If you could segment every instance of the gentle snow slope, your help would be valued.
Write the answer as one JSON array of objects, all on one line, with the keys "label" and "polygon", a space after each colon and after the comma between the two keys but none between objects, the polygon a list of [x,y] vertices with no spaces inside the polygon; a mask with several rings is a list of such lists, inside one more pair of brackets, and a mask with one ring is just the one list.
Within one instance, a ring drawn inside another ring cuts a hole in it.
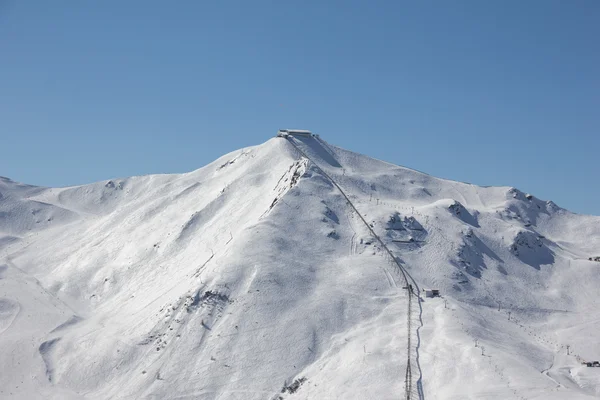
[{"label": "gentle snow slope", "polygon": [[275,138],[261,145],[234,152],[198,170],[187,174],[135,177],[70,188],[50,189],[27,186],[0,177],[0,360],[0,398],[43,399],[395,399],[403,397],[407,349],[407,297],[399,271],[323,171],[335,180],[421,288],[439,288],[444,299],[422,298],[422,322],[414,350],[419,359],[412,399],[590,399],[600,396],[600,368],[586,368],[580,361],[600,359],[600,346],[595,338],[600,327],[597,294],[600,264],[587,259],[600,253],[600,217],[574,214],[512,188],[487,188],[444,180],[334,147],[317,138],[289,139],[321,168],[301,156],[287,139]]}]

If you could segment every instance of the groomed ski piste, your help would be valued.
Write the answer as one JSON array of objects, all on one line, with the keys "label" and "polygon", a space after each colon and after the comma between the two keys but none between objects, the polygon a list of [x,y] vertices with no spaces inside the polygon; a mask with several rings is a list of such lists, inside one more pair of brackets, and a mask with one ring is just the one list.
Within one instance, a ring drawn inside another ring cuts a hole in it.
[{"label": "groomed ski piste", "polygon": [[[198,170],[185,174],[132,177],[67,188],[41,188],[0,179],[0,398],[15,399],[592,399],[600,397],[600,369],[583,363],[600,360],[598,293],[600,264],[592,258],[600,255],[600,217],[575,214],[511,187],[482,187],[437,178],[339,148],[308,134],[272,138],[263,144],[233,152]],[[440,297],[427,297],[424,289],[439,289]]]}]

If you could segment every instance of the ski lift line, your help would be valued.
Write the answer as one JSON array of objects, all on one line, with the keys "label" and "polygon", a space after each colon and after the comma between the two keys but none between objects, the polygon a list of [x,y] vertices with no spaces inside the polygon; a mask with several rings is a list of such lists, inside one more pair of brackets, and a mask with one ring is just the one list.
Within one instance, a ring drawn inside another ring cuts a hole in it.
[{"label": "ski lift line", "polygon": [[[288,141],[297,149],[300,154],[311,162],[339,191],[351,207],[359,217],[366,226],[370,232],[377,240],[386,251],[390,257],[398,267],[403,276],[404,281],[407,287],[409,284],[409,280],[404,269],[398,261],[393,255],[393,254],[378,235],[374,231],[358,210],[354,205],[350,199],[337,183],[322,169],[308,156],[288,137]],[[410,295],[414,295],[415,294],[409,291]]]},{"label": "ski lift line", "polygon": [[[408,293],[407,331],[407,364],[405,376],[405,399],[410,400],[412,397],[412,370],[411,366],[412,362],[411,352],[412,342],[412,325],[411,321],[412,309],[412,297],[416,296],[410,283],[407,273],[400,263],[378,235],[374,231],[352,202],[348,196],[329,174],[328,174],[302,150],[299,147],[289,136],[283,137],[288,140],[298,152],[303,157],[310,161],[320,173],[321,173],[334,185],[346,200],[350,206],[362,221],[370,232],[377,240],[399,269],[403,277]],[[415,286],[418,294],[419,289],[412,277],[410,279]],[[419,398],[423,397],[419,389]]]}]

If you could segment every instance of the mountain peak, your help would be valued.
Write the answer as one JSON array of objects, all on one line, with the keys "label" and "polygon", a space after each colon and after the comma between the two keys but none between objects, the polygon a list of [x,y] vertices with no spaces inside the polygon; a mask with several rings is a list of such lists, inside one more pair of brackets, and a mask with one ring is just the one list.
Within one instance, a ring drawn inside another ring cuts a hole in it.
[{"label": "mountain peak", "polygon": [[[307,398],[481,398],[492,392],[495,397],[596,398],[600,382],[580,361],[600,359],[600,349],[593,340],[600,316],[595,314],[598,262],[592,261],[600,245],[600,218],[563,212],[554,205],[510,187],[482,187],[438,178],[341,149],[310,133],[289,131],[262,144],[234,151],[195,171],[173,175],[155,175],[109,180],[71,188],[19,188],[11,184],[0,189],[0,289],[0,358],[21,360],[0,370],[0,387],[11,389],[16,398],[179,398],[284,399]],[[444,298],[427,297],[435,288]]]}]

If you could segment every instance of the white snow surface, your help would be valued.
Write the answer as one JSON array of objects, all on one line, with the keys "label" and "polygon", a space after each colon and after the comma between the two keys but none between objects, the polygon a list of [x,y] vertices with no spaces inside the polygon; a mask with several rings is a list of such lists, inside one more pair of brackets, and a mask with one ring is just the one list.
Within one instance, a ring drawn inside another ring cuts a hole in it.
[{"label": "white snow surface", "polygon": [[[408,317],[412,322],[413,389],[410,399],[592,399],[600,397],[600,368],[588,368],[581,362],[600,360],[600,313],[599,309],[600,263],[587,259],[600,255],[600,217],[579,215],[510,187],[483,187],[441,179],[332,146],[318,138],[274,138],[261,145],[235,151],[198,170],[185,174],[132,177],[67,188],[36,188],[0,177],[0,399],[405,399]],[[408,294],[398,268],[327,176],[332,177],[418,285],[422,295],[411,316],[407,315]],[[440,289],[441,298],[425,298],[424,288]]]}]

